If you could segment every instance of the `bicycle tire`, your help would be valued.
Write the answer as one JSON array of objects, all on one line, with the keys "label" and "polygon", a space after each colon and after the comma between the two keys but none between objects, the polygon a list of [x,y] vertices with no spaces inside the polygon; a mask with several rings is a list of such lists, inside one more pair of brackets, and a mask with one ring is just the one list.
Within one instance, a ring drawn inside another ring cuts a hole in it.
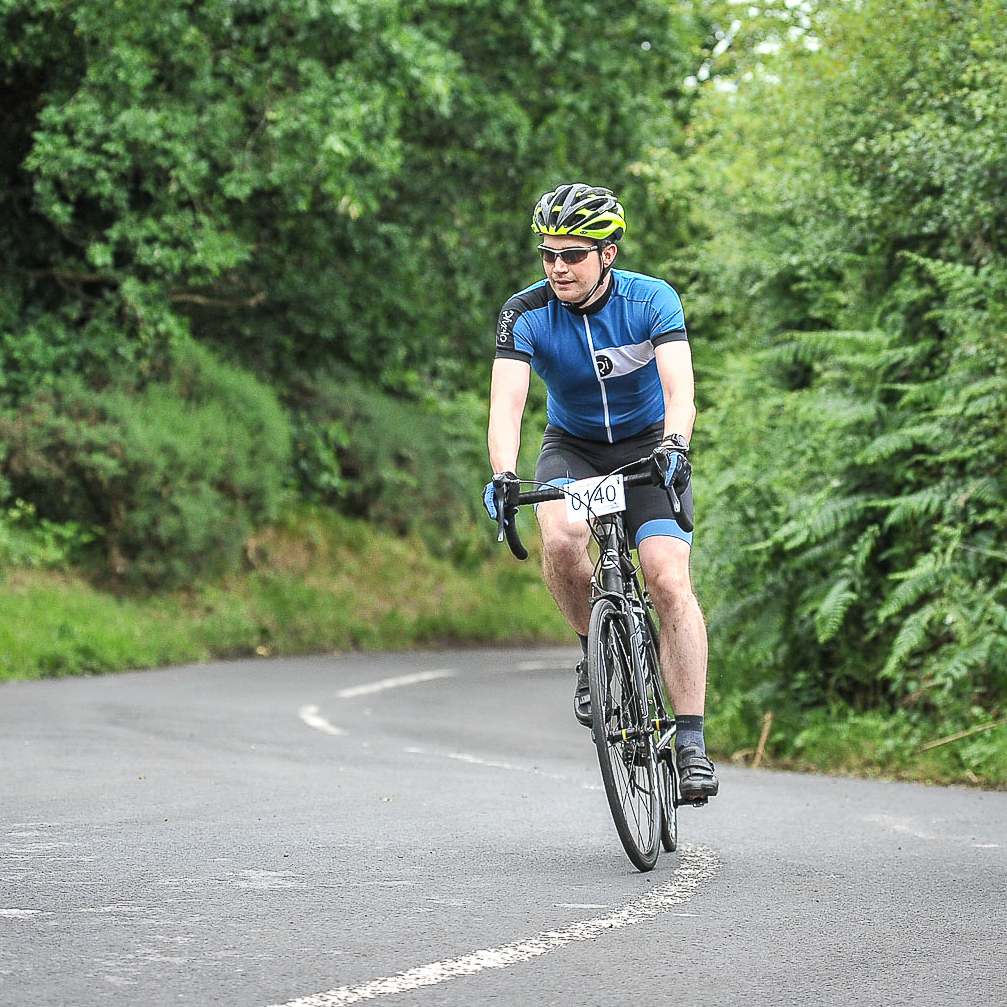
[{"label": "bicycle tire", "polygon": [[[664,848],[667,852],[673,852],[677,849],[678,841],[678,826],[677,809],[680,800],[677,769],[668,757],[660,757],[659,762],[659,772],[661,783],[662,812],[661,821],[661,841]],[[675,753],[671,752],[670,759],[674,758]]]},{"label": "bicycle tire", "polygon": [[[678,844],[678,817],[677,813],[680,795],[677,768],[675,763],[674,738],[672,733],[670,751],[657,751],[661,801],[661,844],[667,852],[675,852]],[[651,640],[646,648],[647,674],[650,684],[655,716],[662,720],[667,718],[668,712],[665,707],[664,696],[660,677],[661,671],[656,648]]]},{"label": "bicycle tire", "polygon": [[649,871],[655,866],[661,846],[662,805],[654,736],[646,701],[645,685],[641,671],[634,669],[630,649],[632,642],[626,618],[612,599],[603,597],[593,605],[588,638],[588,672],[592,708],[593,734],[609,807],[622,845],[631,862],[641,871]]},{"label": "bicycle tire", "polygon": [[[661,800],[661,844],[667,852],[675,852],[678,844],[678,817],[679,791],[677,767],[675,763],[674,738],[672,733],[670,750],[664,751],[658,748],[657,753]],[[656,648],[651,640],[646,649],[647,675],[650,685],[654,715],[663,721],[668,717],[660,677],[661,671]]]}]

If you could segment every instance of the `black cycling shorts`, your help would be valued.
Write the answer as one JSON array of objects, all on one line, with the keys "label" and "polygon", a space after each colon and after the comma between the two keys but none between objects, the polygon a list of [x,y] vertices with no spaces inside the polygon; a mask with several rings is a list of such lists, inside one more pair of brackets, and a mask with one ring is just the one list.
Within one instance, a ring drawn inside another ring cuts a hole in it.
[{"label": "black cycling shorts", "polygon": [[[659,423],[647,428],[640,433],[612,444],[581,439],[552,424],[546,426],[534,476],[538,482],[561,485],[574,480],[607,474],[620,467],[649,455],[660,442],[664,425]],[[626,487],[626,521],[629,533],[637,547],[642,539],[657,535],[672,536],[691,545],[694,533],[684,531],[675,518],[667,492],[662,487],[648,485]],[[681,498],[684,514],[693,517],[693,495],[691,483]]]}]

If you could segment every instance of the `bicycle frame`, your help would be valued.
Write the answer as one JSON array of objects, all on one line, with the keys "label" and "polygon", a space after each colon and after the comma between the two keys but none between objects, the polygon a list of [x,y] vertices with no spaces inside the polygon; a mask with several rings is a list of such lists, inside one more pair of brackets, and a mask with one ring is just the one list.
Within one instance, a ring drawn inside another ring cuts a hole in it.
[{"label": "bicycle frame", "polygon": [[[591,532],[599,547],[599,556],[592,581],[592,605],[601,597],[608,597],[623,610],[632,634],[631,656],[636,676],[657,693],[653,710],[640,709],[658,734],[656,745],[659,754],[673,749],[675,732],[674,718],[666,719],[658,714],[669,707],[659,664],[656,675],[649,675],[644,657],[647,647],[652,645],[657,656],[660,652],[660,637],[649,606],[638,568],[633,562],[623,515],[618,513],[597,518],[592,522]],[[647,696],[640,696],[641,702],[646,704]]]}]

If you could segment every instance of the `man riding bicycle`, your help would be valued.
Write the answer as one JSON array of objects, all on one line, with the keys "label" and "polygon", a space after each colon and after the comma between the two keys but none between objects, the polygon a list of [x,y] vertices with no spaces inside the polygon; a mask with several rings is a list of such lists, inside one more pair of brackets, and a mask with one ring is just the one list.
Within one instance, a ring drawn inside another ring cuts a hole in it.
[{"label": "man riding bicycle", "polygon": [[[612,268],[626,225],[624,209],[609,189],[571,182],[544,194],[535,207],[531,229],[539,236],[545,279],[513,295],[500,310],[491,386],[487,449],[494,474],[483,495],[487,511],[496,520],[495,492],[502,489],[505,502],[514,500],[518,491],[517,462],[531,367],[546,383],[548,421],[536,467],[535,480],[556,485],[609,472],[650,453],[655,484],[626,488],[627,522],[661,626],[660,658],[668,695],[676,715],[676,754],[683,800],[716,796],[720,786],[704,746],[704,715],[708,648],[705,622],[691,584],[689,568],[692,534],[679,525],[666,486],[675,490],[691,527],[693,503],[688,447],[695,417],[693,368],[681,301],[675,290],[661,279]],[[580,638],[585,657],[578,665],[573,712],[582,725],[592,723],[586,657],[593,565],[586,549],[591,536],[586,522],[568,523],[564,502],[555,500],[538,505],[545,582],[562,613]]]}]

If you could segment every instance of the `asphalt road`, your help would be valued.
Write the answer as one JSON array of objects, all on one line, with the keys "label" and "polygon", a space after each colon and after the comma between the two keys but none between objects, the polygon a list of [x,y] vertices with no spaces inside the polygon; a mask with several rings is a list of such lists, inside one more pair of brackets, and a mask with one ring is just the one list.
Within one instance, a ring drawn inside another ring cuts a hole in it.
[{"label": "asphalt road", "polygon": [[705,809],[680,809],[680,850],[643,876],[629,865],[611,825],[588,732],[571,717],[572,651],[466,651],[236,662],[96,678],[0,685],[0,1005],[207,1005],[329,1007],[373,1000],[380,1005],[603,1005],[644,1002],[719,1005],[1007,1005],[1007,795],[720,767],[722,794]]}]

